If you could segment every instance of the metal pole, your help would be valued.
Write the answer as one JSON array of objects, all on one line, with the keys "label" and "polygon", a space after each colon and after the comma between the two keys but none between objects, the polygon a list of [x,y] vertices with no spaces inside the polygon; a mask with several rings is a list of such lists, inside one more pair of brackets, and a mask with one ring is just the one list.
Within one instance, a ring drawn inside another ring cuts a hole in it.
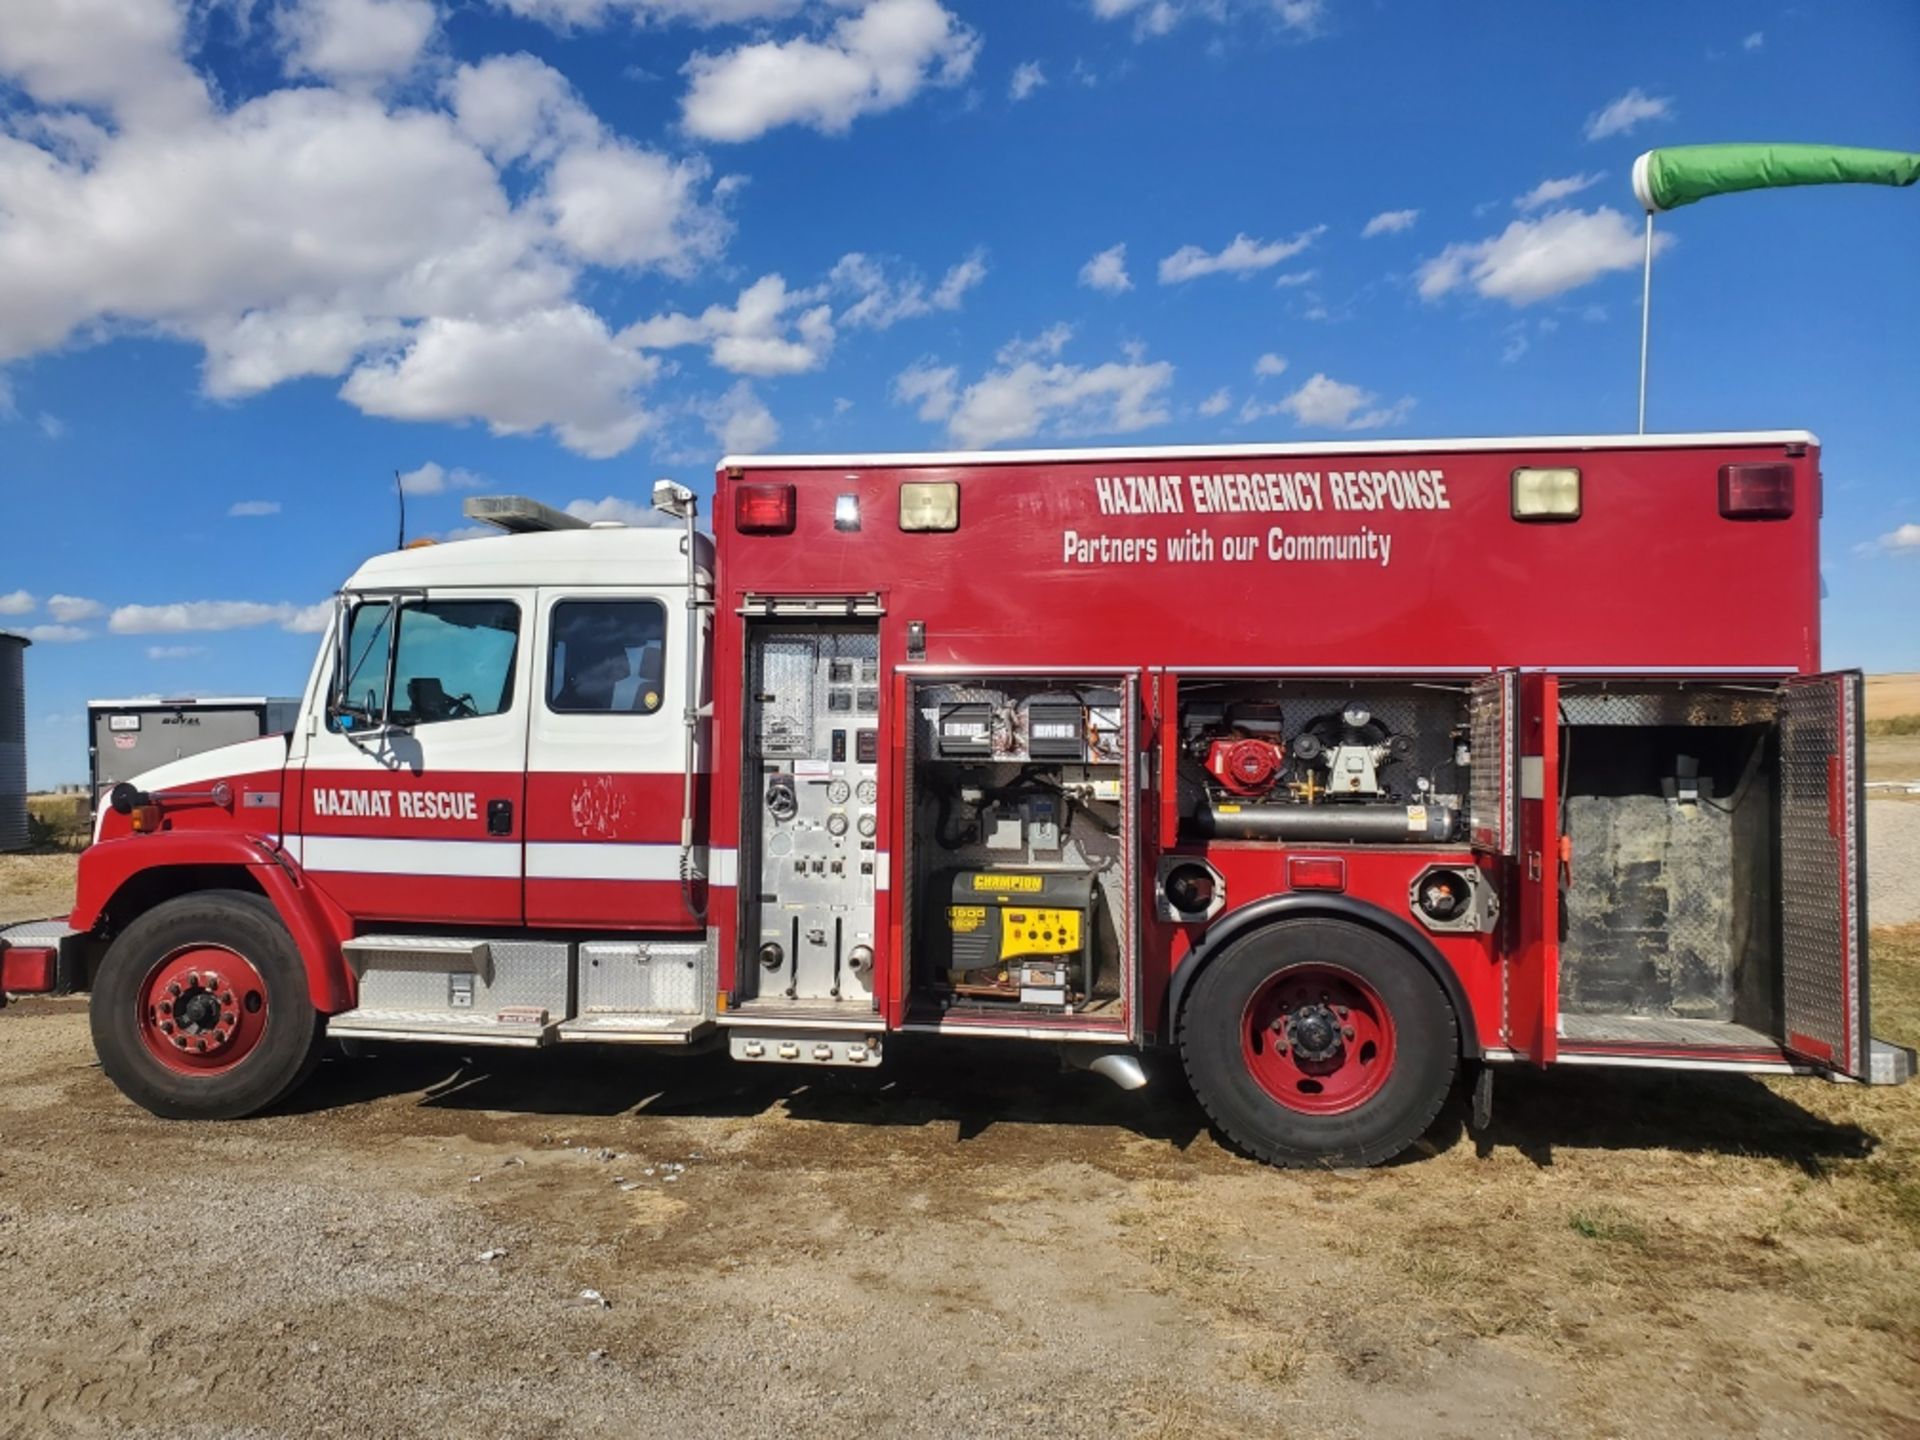
[{"label": "metal pole", "polygon": [[1648,210],[1646,217],[1640,362],[1638,422],[1639,434],[1646,434],[1646,404],[1651,272],[1653,254],[1654,222],[1653,212]]}]

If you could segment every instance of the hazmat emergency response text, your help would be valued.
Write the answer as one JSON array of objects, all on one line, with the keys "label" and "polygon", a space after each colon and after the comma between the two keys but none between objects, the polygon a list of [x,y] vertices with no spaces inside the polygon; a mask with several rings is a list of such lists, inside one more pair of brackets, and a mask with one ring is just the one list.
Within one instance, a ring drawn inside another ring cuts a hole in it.
[{"label": "hazmat emergency response text", "polygon": [[1094,480],[1102,515],[1259,514],[1313,511],[1444,510],[1451,508],[1442,469],[1406,470],[1302,471],[1143,476],[1096,476]]},{"label": "hazmat emergency response text", "polygon": [[[1102,516],[1211,516],[1451,510],[1444,471],[1422,468],[1409,470],[1293,471],[1093,477]],[[1367,525],[1344,531],[1298,533],[1275,523],[1262,534],[1215,534],[1204,526],[1169,536],[1087,535],[1071,528],[1063,531],[1062,559],[1068,564],[1112,564],[1204,563],[1264,560],[1279,562],[1358,562],[1385,566],[1391,562],[1394,535]]]}]

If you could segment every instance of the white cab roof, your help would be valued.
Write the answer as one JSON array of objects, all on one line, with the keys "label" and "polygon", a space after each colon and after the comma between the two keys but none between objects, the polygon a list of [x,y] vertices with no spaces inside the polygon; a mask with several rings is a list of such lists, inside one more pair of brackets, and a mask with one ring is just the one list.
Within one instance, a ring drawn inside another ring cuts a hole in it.
[{"label": "white cab roof", "polygon": [[[682,526],[618,527],[559,530],[458,540],[379,554],[366,561],[345,584],[345,589],[381,589],[431,587],[684,585],[686,574]],[[710,568],[709,541],[702,536],[702,568]]]},{"label": "white cab roof", "polygon": [[1706,448],[1819,443],[1816,437],[1803,429],[1743,432],[1379,440],[1361,438],[1284,443],[975,451],[728,456],[719,461],[719,470],[942,467],[1103,461],[1110,462],[1322,456],[1363,456],[1477,452]]}]

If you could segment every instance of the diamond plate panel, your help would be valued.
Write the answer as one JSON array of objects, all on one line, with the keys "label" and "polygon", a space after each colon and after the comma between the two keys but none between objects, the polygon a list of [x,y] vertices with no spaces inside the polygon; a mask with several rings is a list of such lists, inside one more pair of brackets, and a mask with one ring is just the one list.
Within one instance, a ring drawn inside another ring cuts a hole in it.
[{"label": "diamond plate panel", "polygon": [[1474,683],[1469,696],[1469,730],[1473,764],[1467,802],[1471,843],[1479,848],[1508,856],[1514,852],[1518,834],[1515,744],[1515,718],[1517,714],[1517,676],[1505,672]]},{"label": "diamond plate panel", "polygon": [[1821,676],[1784,686],[1780,708],[1782,947],[1785,1029],[1789,1047],[1857,1075],[1866,1069],[1860,963],[1857,787],[1858,681],[1854,676]]},{"label": "diamond plate panel", "polygon": [[580,944],[580,1014],[585,1017],[615,1014],[706,1015],[714,988],[712,951],[708,945],[687,942],[597,941]]},{"label": "diamond plate panel", "polygon": [[[491,1017],[506,1008],[536,1007],[547,1010],[551,1021],[561,1021],[570,1014],[570,946],[563,942],[488,939],[492,959],[491,978],[461,970],[432,969],[423,964],[369,968],[360,981],[357,1019],[366,1019],[383,1012],[404,1012],[413,1019],[426,1015],[449,1017],[472,1015]],[[471,978],[472,1006],[451,1004],[457,974],[461,987]]]}]

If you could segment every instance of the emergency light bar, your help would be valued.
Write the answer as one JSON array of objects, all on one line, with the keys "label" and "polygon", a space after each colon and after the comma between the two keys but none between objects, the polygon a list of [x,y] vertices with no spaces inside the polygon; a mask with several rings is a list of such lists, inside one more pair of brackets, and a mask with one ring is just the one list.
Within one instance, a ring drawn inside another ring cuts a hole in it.
[{"label": "emergency light bar", "polygon": [[463,504],[463,513],[468,519],[492,525],[508,533],[524,533],[589,528],[587,521],[526,497],[516,496],[467,497]]}]

